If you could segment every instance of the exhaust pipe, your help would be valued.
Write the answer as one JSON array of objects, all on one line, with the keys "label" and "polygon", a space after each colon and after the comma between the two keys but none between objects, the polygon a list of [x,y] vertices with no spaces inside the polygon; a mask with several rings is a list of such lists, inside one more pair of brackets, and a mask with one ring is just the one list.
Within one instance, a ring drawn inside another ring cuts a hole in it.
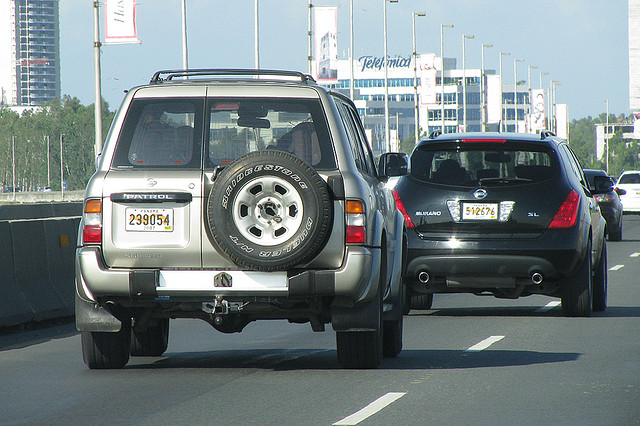
[{"label": "exhaust pipe", "polygon": [[534,272],[531,276],[531,280],[533,283],[534,284],[538,285],[542,283],[543,279],[543,275],[538,272]]},{"label": "exhaust pipe", "polygon": [[418,279],[421,283],[425,284],[429,282],[430,278],[430,277],[429,273],[425,271],[421,271],[418,275]]}]

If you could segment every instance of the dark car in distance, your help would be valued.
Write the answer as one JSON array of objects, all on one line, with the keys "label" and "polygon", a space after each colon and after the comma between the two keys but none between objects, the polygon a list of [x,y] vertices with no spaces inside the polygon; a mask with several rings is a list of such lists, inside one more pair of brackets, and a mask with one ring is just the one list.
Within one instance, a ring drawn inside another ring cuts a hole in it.
[{"label": "dark car in distance", "polygon": [[[622,238],[623,214],[623,207],[619,195],[627,194],[625,190],[616,188],[607,193],[593,195],[600,207],[601,212],[606,222],[606,233],[609,241],[620,241]],[[602,176],[611,180],[611,185],[614,185],[613,179],[607,175],[604,170],[583,169],[583,172],[589,184],[590,189],[594,190],[594,176]]]},{"label": "dark car in distance", "polygon": [[410,157],[410,173],[400,178],[394,190],[397,206],[404,215],[407,228],[408,244],[404,282],[407,286],[410,309],[419,309],[420,302],[430,302],[425,295],[436,293],[455,293],[490,294],[504,299],[539,294],[561,298],[563,314],[567,316],[589,316],[592,311],[602,311],[606,308],[607,286],[607,264],[604,220],[593,195],[609,193],[613,187],[607,177],[594,176],[594,188],[590,189],[578,160],[566,142],[547,131],[537,135],[510,133],[473,133],[433,134],[415,147]]}]

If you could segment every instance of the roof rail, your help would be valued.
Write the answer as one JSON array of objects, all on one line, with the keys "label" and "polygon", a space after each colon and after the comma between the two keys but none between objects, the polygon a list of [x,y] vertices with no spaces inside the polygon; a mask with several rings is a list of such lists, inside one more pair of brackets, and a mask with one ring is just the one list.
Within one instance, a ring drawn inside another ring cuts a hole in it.
[{"label": "roof rail", "polygon": [[441,135],[442,134],[442,130],[440,129],[435,129],[429,134],[428,138],[430,139],[434,139]]},{"label": "roof rail", "polygon": [[295,71],[274,70],[256,69],[190,69],[188,70],[162,70],[155,73],[150,81],[151,84],[157,84],[166,81],[170,81],[177,77],[204,76],[269,76],[292,77],[298,79],[303,83],[316,82],[310,75]]},{"label": "roof rail", "polygon": [[541,130],[540,133],[540,137],[541,139],[545,139],[550,136],[555,136],[557,135],[553,132],[549,130]]}]

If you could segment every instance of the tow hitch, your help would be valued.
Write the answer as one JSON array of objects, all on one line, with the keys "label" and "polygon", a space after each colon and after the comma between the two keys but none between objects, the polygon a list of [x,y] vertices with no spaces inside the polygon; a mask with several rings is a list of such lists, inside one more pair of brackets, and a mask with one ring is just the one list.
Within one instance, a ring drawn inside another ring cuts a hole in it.
[{"label": "tow hitch", "polygon": [[246,315],[239,315],[248,303],[236,302],[230,302],[217,296],[213,302],[202,302],[202,311],[211,315],[211,321],[209,321],[215,328],[222,332],[228,333],[239,332],[249,322]]}]

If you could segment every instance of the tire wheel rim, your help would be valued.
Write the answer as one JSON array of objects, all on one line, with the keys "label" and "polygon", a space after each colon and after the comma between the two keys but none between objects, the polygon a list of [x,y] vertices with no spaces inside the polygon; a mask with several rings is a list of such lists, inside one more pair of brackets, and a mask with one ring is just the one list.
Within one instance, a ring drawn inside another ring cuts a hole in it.
[{"label": "tire wheel rim", "polygon": [[286,242],[296,234],[302,223],[304,210],[302,198],[296,188],[288,182],[280,178],[272,176],[265,176],[251,180],[240,188],[233,202],[233,220],[236,227],[247,240],[263,246],[274,246]]}]

